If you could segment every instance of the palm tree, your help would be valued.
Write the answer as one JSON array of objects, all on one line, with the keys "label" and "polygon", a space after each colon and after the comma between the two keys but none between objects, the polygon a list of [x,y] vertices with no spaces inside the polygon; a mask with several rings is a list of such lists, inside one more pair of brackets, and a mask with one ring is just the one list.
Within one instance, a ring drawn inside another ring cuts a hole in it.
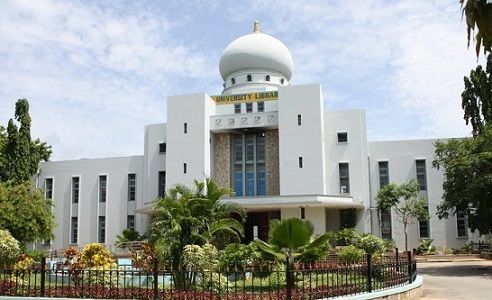
[{"label": "palm tree", "polygon": [[484,52],[491,52],[492,42],[492,3],[488,3],[488,0],[458,0],[463,9],[463,14],[466,18],[468,46],[470,44],[471,36],[471,32],[477,29],[477,33],[474,38],[476,45],[476,52],[478,56],[482,46],[483,45]]},{"label": "palm tree", "polygon": [[272,220],[270,224],[268,243],[261,240],[256,241],[259,250],[266,259],[275,260],[288,265],[300,262],[307,262],[322,258],[328,254],[327,251],[329,247],[328,242],[331,236],[327,233],[323,234],[317,237],[314,236],[314,229],[312,223],[307,220],[303,220],[296,218],[290,218],[282,220]]},{"label": "palm tree", "polygon": [[[158,252],[166,259],[171,260],[174,270],[184,270],[182,255],[184,246],[192,244],[201,245],[208,243],[218,244],[220,238],[226,236],[232,239],[240,240],[244,235],[243,223],[245,218],[245,210],[238,205],[221,201],[221,197],[232,194],[230,189],[220,187],[212,180],[206,178],[205,182],[199,182],[195,180],[195,185],[193,189],[181,185],[177,185],[170,189],[164,197],[156,200],[151,216],[150,237],[150,242],[154,244]],[[175,278],[176,288],[186,288],[187,277]],[[180,272],[185,276],[186,272]]]},{"label": "palm tree", "polygon": [[132,229],[124,229],[120,235],[117,235],[117,240],[114,245],[118,248],[127,248],[127,247],[131,250],[132,247],[138,242],[142,241],[144,237],[139,234],[138,231],[136,231]]}]

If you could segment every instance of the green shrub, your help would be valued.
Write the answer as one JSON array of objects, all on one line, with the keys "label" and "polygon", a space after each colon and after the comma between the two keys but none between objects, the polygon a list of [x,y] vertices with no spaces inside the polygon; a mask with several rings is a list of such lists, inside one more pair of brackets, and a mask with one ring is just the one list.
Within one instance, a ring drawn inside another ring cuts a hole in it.
[{"label": "green shrub", "polygon": [[345,228],[338,231],[337,236],[337,245],[340,246],[344,246],[355,245],[355,244],[359,238],[359,234],[356,232],[354,228]]},{"label": "green shrub", "polygon": [[469,242],[465,243],[463,247],[460,249],[460,253],[463,254],[471,254],[473,251],[473,247],[472,242]]},{"label": "green shrub", "polygon": [[34,262],[40,262],[42,258],[46,256],[44,251],[38,250],[28,250],[24,253],[29,257],[32,258]]},{"label": "green shrub", "polygon": [[417,253],[423,255],[427,255],[434,254],[436,251],[436,246],[432,245],[433,239],[422,239],[419,241],[419,245],[417,249]]},{"label": "green shrub", "polygon": [[220,259],[219,257],[220,265],[221,269],[233,268],[237,268],[241,270],[243,269],[243,266],[249,263],[252,263],[254,258],[254,252],[251,246],[237,243],[231,243],[224,248],[220,253]]},{"label": "green shrub", "polygon": [[11,235],[9,231],[4,230],[0,230],[0,264],[11,264],[15,262],[20,254],[20,245],[18,241]]},{"label": "green shrub", "polygon": [[360,261],[364,255],[364,251],[355,247],[356,246],[350,245],[349,245],[340,250],[337,254],[338,257],[338,261],[343,264],[352,264]]},{"label": "green shrub", "polygon": [[384,245],[384,241],[380,238],[376,236],[371,234],[366,234],[368,235],[362,235],[359,239],[357,243],[357,247],[365,251],[365,253],[372,254],[376,253],[376,252],[380,253],[384,252],[385,248]]},{"label": "green shrub", "polygon": [[391,252],[395,251],[395,247],[396,248],[394,240],[390,239],[383,239],[384,244],[385,252]]}]

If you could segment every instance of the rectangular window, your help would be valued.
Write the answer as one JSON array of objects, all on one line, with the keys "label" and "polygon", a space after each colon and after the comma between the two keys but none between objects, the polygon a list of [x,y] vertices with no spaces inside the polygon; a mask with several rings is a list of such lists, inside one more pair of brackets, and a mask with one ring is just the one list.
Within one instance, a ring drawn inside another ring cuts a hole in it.
[{"label": "rectangular window", "polygon": [[48,199],[52,199],[53,193],[53,178],[46,178],[45,181],[45,198]]},{"label": "rectangular window", "polygon": [[184,123],[184,133],[187,134],[187,123]]},{"label": "rectangular window", "polygon": [[234,113],[236,114],[240,114],[241,112],[241,104],[239,103],[235,104],[234,105]]},{"label": "rectangular window", "polygon": [[349,171],[349,164],[347,163],[339,163],[339,169],[340,189],[340,193],[343,194],[350,193]]},{"label": "rectangular window", "polygon": [[247,113],[251,113],[253,110],[253,103],[246,103],[246,111]]},{"label": "rectangular window", "polygon": [[339,132],[338,131],[337,136],[338,143],[347,143],[348,141],[348,136],[347,132]]},{"label": "rectangular window", "polygon": [[389,184],[389,165],[388,161],[380,161],[378,162],[379,180],[379,187],[382,188],[388,184]]},{"label": "rectangular window", "polygon": [[302,118],[301,114],[298,114],[297,117],[298,126],[300,126],[302,123]]},{"label": "rectangular window", "polygon": [[299,168],[303,168],[303,158],[302,157],[298,157],[298,162]]},{"label": "rectangular window", "polygon": [[79,201],[79,186],[80,178],[78,177],[72,177],[72,203],[78,203]]},{"label": "rectangular window", "polygon": [[107,177],[106,175],[102,175],[100,176],[99,177],[99,202],[106,202],[107,194]]},{"label": "rectangular window", "polygon": [[73,244],[77,244],[78,242],[78,217],[71,217],[71,235],[70,242]]},{"label": "rectangular window", "polygon": [[420,190],[425,191],[427,190],[426,175],[426,161],[424,160],[416,160],[416,170],[417,180],[420,186]]},{"label": "rectangular window", "polygon": [[264,107],[265,109],[264,104],[264,103],[262,100],[261,102],[257,102],[257,111],[260,112],[264,112]]},{"label": "rectangular window", "polygon": [[[430,238],[430,231],[429,224],[429,220],[421,220],[423,221],[419,221],[419,237],[422,238]],[[426,205],[425,209],[428,211],[428,207]]]},{"label": "rectangular window", "polygon": [[98,234],[98,242],[101,243],[105,243],[105,216],[99,216],[98,229],[99,227]]},{"label": "rectangular window", "polygon": [[127,215],[127,229],[135,230],[135,215]]},{"label": "rectangular window", "polygon": [[381,222],[381,237],[384,239],[388,239],[388,240],[392,239],[392,235],[391,226],[392,228],[391,210],[386,210],[388,211],[382,211],[380,212]]},{"label": "rectangular window", "polygon": [[187,172],[187,163],[183,163],[183,171],[185,175]]},{"label": "rectangular window", "polygon": [[136,199],[136,174],[132,173],[133,174],[128,174],[128,201],[135,201]]},{"label": "rectangular window", "polygon": [[468,236],[468,232],[467,219],[465,212],[462,210],[458,210],[456,211],[457,231],[457,236],[460,237],[466,237]]},{"label": "rectangular window", "polygon": [[159,153],[166,153],[167,147],[166,143],[159,143]]},{"label": "rectangular window", "polygon": [[301,207],[301,219],[305,219],[305,208],[303,207]]},{"label": "rectangular window", "polygon": [[159,171],[158,176],[158,196],[161,197],[165,196],[166,184],[166,172],[164,171]]}]

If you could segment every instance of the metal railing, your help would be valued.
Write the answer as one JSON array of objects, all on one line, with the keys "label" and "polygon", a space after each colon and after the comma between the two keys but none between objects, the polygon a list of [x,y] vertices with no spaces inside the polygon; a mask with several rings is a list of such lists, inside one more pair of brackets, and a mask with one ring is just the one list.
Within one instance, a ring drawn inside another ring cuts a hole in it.
[{"label": "metal railing", "polygon": [[395,253],[381,257],[366,255],[360,260],[350,264],[341,264],[335,256],[331,256],[324,260],[307,263],[297,263],[283,267],[273,263],[266,263],[258,265],[241,265],[233,264],[219,271],[195,270],[191,268],[181,269],[174,268],[168,263],[160,263],[155,259],[152,266],[144,270],[128,266],[115,269],[87,269],[79,270],[63,268],[47,268],[46,259],[29,269],[19,270],[8,268],[0,269],[0,296],[60,297],[73,298],[142,299],[319,299],[372,292],[404,285],[414,281],[417,272],[415,259],[411,252]]}]

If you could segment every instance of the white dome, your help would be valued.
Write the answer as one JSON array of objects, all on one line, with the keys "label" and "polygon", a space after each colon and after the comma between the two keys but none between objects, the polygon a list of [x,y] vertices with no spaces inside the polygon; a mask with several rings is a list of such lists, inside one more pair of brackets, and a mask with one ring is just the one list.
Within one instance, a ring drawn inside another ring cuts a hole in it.
[{"label": "white dome", "polygon": [[238,71],[250,69],[258,69],[275,71],[286,76],[287,80],[290,80],[293,70],[293,62],[292,57],[287,47],[279,40],[269,35],[257,31],[250,34],[237,38],[228,45],[221,56],[219,64],[219,68],[221,76],[225,80],[228,75]]}]

